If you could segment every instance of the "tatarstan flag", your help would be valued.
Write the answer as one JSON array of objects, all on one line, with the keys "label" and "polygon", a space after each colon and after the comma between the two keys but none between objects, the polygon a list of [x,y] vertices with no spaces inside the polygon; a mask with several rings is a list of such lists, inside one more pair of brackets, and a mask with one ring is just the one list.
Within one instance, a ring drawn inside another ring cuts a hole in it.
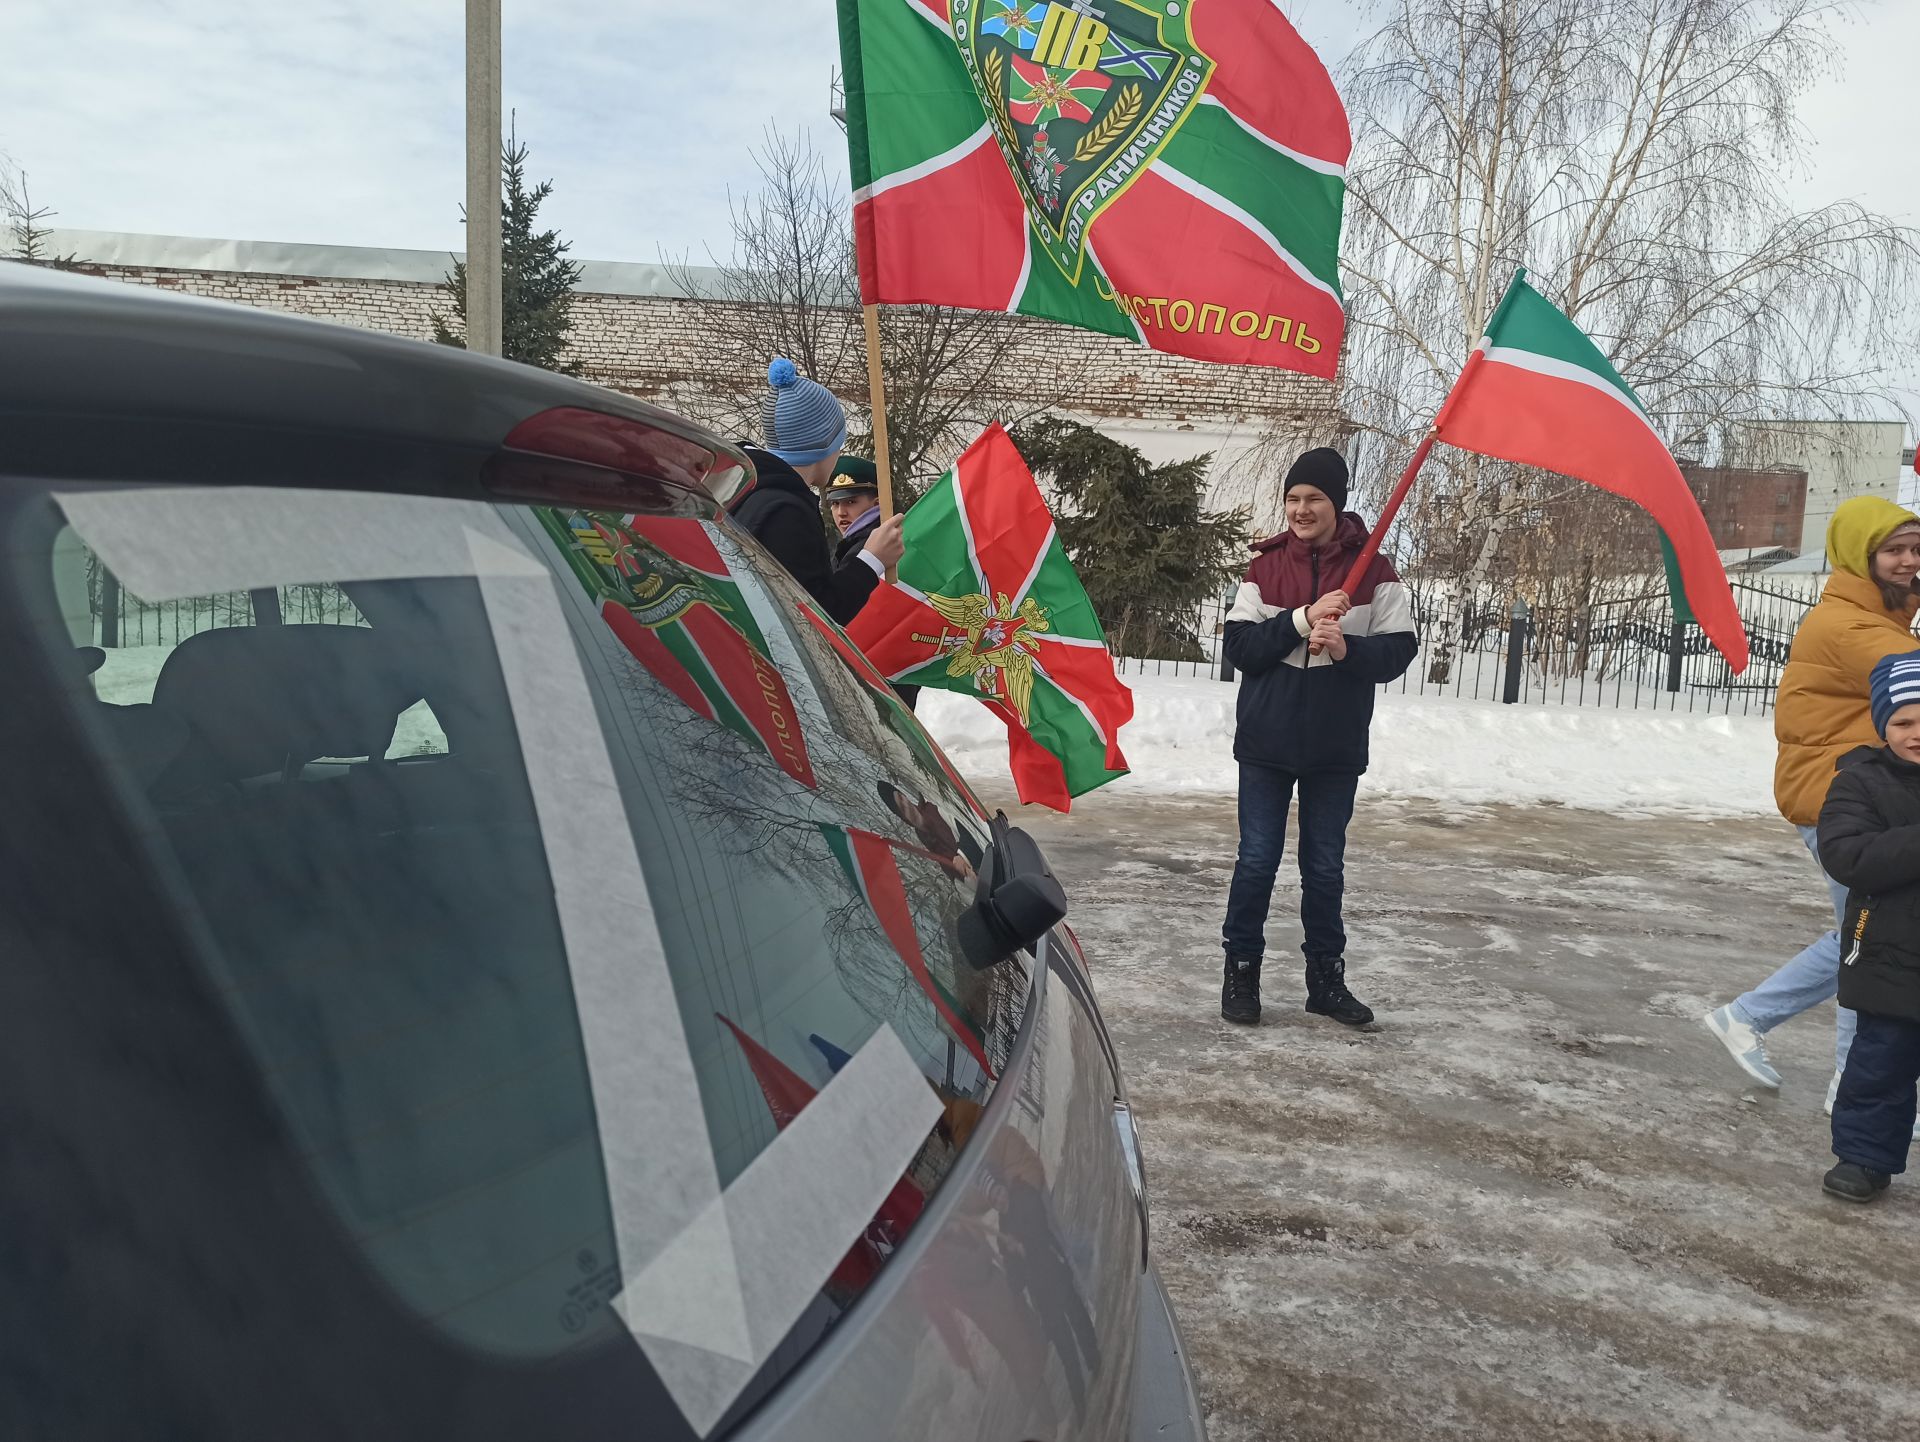
[{"label": "tatarstan flag", "polygon": [[1597,347],[1571,320],[1527,284],[1521,271],[1514,278],[1435,421],[1436,438],[1457,448],[1566,475],[1621,495],[1645,509],[1659,527],[1683,590],[1685,607],[1737,673],[1748,665],[1748,642],[1720,558],[1698,503],[1638,398]]},{"label": "tatarstan flag", "polygon": [[878,587],[847,632],[888,680],[963,692],[984,701],[1007,725],[1013,773],[1021,800],[1068,810],[1072,799],[1127,772],[1117,733],[1133,714],[1132,692],[1117,678],[1101,625],[1068,558],[1031,473],[1005,430],[996,424],[983,433],[904,518],[906,549],[895,583]]},{"label": "tatarstan flag", "polygon": [[1333,378],[1345,322],[1336,262],[1350,135],[1344,107],[1321,61],[1269,0],[1105,0],[1101,6],[1033,0],[838,0],[862,298],[870,303],[929,303],[1040,316],[1120,336],[1197,360],[1267,365]]}]

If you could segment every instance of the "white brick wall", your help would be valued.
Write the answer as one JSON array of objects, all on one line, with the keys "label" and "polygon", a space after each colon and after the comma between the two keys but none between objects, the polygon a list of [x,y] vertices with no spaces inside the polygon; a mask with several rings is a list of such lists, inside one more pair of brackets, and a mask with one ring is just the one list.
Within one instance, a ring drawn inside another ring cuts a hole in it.
[{"label": "white brick wall", "polygon": [[[1279,370],[1203,364],[1163,355],[1121,340],[1052,324],[1025,322],[1014,362],[1041,377],[1068,373],[1076,412],[1175,424],[1203,419],[1274,424],[1330,420],[1334,405],[1333,385]],[[583,292],[576,299],[569,358],[579,362],[587,379],[647,398],[663,397],[672,385],[737,384],[764,365],[765,358],[737,356],[717,345],[704,318],[713,301]],[[434,311],[447,309],[440,287],[417,282],[109,265],[83,266],[88,273],[430,340]]]}]

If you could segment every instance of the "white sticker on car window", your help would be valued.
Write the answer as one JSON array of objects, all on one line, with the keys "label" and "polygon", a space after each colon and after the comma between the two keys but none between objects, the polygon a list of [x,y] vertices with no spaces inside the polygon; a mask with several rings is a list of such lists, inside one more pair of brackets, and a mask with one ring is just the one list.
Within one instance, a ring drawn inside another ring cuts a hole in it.
[{"label": "white sticker on car window", "polygon": [[402,496],[269,489],[155,488],[58,494],[71,526],[128,589],[150,601],[295,584],[478,577],[541,832],[585,1046],[619,1256],[621,1292],[614,1305],[695,1430],[710,1431],[760,1370],[898,1184],[941,1114],[940,1101],[890,1025],[881,1028],[723,1192],[678,1007],[663,943],[593,698],[552,574],[487,505]]}]

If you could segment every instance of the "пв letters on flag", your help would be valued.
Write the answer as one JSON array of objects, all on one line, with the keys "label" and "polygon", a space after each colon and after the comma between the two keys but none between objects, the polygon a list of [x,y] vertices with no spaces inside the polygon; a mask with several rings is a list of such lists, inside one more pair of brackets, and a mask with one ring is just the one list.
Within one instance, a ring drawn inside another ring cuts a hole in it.
[{"label": "\u043f\u0432 letters on flag", "polygon": [[863,302],[930,303],[1049,317],[1204,361],[1268,365],[1333,378],[1345,322],[1336,263],[1350,135],[1345,110],[1323,65],[1270,0],[1072,0],[838,0]]}]

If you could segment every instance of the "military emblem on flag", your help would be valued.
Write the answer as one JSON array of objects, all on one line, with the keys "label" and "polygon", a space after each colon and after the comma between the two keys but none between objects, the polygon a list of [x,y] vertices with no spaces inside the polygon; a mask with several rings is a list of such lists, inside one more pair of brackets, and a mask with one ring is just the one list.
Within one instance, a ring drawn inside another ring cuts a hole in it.
[{"label": "military emblem on flag", "polygon": [[1012,769],[1021,800],[1066,809],[1072,799],[1127,772],[1118,731],[1132,716],[1132,693],[1119,681],[1098,620],[1059,539],[1037,485],[1006,431],[996,424],[972,444],[951,469],[905,516],[906,550],[896,583],[878,588],[847,631],[880,673],[893,681],[964,692],[986,703],[1008,728]]},{"label": "military emblem on flag", "polygon": [[1269,0],[838,0],[863,302],[940,304],[1045,316],[1202,360],[1271,365],[1332,378],[1344,325],[1337,254],[1350,136],[1344,110],[1323,65]]},{"label": "military emblem on flag", "polygon": [[690,710],[764,749],[790,778],[812,789],[816,783],[797,713],[785,680],[767,654],[767,646],[727,566],[702,523],[693,519],[543,510],[540,517],[589,595],[599,600],[603,619],[629,653]]},{"label": "military emblem on flag", "polygon": [[[1117,0],[1101,9],[1084,0],[1016,7],[994,0],[951,0],[951,22],[958,45],[984,101],[988,117],[1049,253],[1070,278],[1082,267],[1090,225],[1138,173],[1148,168],[1177,127],[1177,118],[1203,94],[1214,64],[1194,46],[1177,4],[1155,12]],[[1040,144],[1062,157],[1046,175],[1036,175],[1030,162],[1037,134]],[[1106,160],[1131,148],[1139,153],[1124,176],[1100,174]],[[1173,112],[1164,124],[1152,124],[1162,106]]]}]

